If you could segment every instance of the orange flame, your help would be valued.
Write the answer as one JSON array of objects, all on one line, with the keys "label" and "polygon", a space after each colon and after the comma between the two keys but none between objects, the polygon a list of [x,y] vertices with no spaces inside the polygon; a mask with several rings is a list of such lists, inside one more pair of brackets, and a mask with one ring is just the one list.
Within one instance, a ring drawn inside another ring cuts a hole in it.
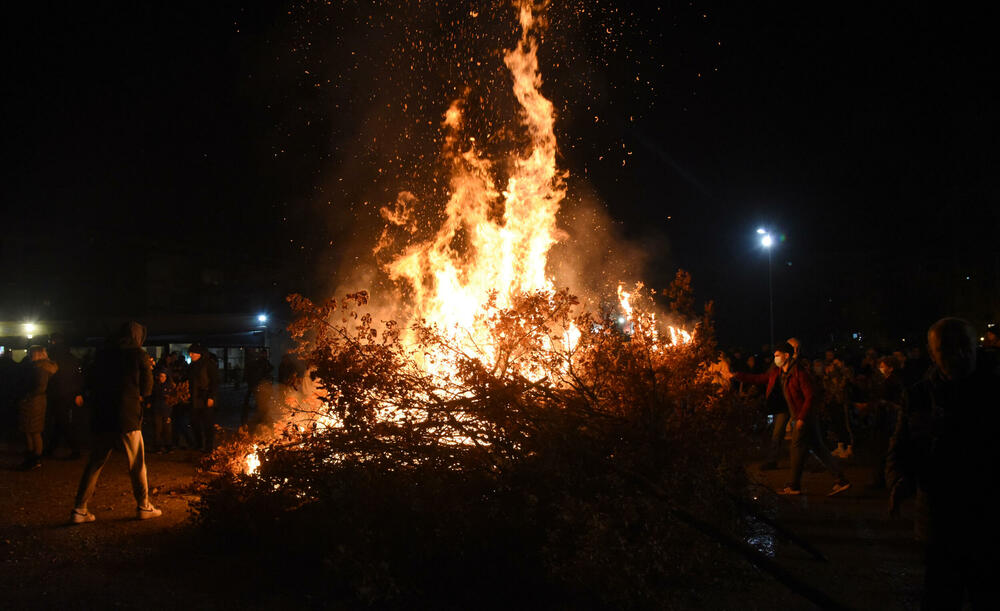
[{"label": "orange flame", "polygon": [[[479,152],[473,138],[459,138],[463,123],[463,99],[454,100],[444,115],[445,155],[452,165],[449,199],[445,207],[446,220],[432,239],[412,246],[385,267],[392,279],[405,282],[411,287],[414,304],[413,322],[422,320],[435,325],[459,342],[490,353],[483,323],[478,319],[492,292],[496,293],[496,308],[510,307],[513,296],[526,291],[553,291],[553,282],[546,273],[547,254],[558,239],[556,216],[565,193],[564,175],[556,167],[557,150],[552,103],[540,92],[541,81],[537,60],[537,41],[532,33],[536,23],[530,3],[524,2],[519,6],[521,34],[517,47],[507,52],[504,59],[513,79],[513,90],[520,106],[520,120],[531,141],[530,149],[515,157],[505,186],[500,190],[493,179],[494,164]],[[397,207],[405,199],[402,194],[395,209],[382,211],[388,221],[408,217]],[[460,251],[455,248],[456,238],[464,239],[465,247]],[[563,338],[567,346],[574,340]],[[504,211],[499,218],[494,210]]]}]

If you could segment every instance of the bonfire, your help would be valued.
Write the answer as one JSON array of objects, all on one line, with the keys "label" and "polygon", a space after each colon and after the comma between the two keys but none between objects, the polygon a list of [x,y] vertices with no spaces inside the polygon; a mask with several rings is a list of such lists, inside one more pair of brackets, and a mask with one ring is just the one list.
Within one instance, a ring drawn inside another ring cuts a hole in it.
[{"label": "bonfire", "polygon": [[[565,193],[565,171],[558,168],[552,103],[542,94],[537,54],[539,20],[530,2],[517,4],[520,39],[503,57],[519,107],[518,120],[528,144],[500,164],[485,157],[463,130],[464,99],[454,100],[443,114],[444,157],[451,170],[450,195],[442,204],[444,221],[434,234],[421,239],[414,222],[419,199],[407,192],[381,211],[387,226],[374,250],[387,276],[399,286],[398,319],[375,318],[366,290],[317,303],[297,294],[289,298],[297,318],[289,329],[309,370],[304,390],[289,397],[272,425],[221,449],[215,456],[225,474],[197,508],[205,525],[318,556],[340,595],[373,603],[418,596],[434,599],[423,578],[462,582],[452,593],[458,600],[490,581],[490,570],[517,579],[529,578],[561,601],[645,604],[662,600],[662,587],[634,588],[634,581],[678,579],[721,564],[708,547],[673,517],[696,515],[737,537],[741,527],[734,508],[744,492],[739,413],[714,381],[711,312],[691,312],[690,278],[680,271],[673,286],[659,295],[639,284],[619,285],[613,310],[590,312],[549,273],[549,252],[561,237],[556,219]],[[502,168],[510,170],[502,184],[497,178]]]}]

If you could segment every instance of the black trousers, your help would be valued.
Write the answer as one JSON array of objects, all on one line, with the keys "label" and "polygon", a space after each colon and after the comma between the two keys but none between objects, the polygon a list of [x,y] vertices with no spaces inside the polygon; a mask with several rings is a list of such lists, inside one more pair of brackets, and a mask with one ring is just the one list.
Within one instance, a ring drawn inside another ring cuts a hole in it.
[{"label": "black trousers", "polygon": [[214,450],[214,408],[202,407],[197,407],[192,409],[191,422],[194,434],[194,439],[195,447],[202,450],[209,451]]}]

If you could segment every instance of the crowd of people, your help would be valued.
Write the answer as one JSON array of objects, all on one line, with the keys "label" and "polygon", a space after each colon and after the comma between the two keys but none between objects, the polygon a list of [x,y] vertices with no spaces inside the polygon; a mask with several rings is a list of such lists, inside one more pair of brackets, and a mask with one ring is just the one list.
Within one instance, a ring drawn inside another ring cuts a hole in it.
[{"label": "crowd of people", "polygon": [[[198,342],[187,347],[187,359],[179,352],[170,352],[157,361],[144,349],[145,327],[130,321],[113,336],[84,363],[71,352],[62,334],[52,333],[47,344],[31,345],[20,362],[14,362],[8,351],[0,359],[0,433],[6,439],[14,439],[14,429],[24,441],[24,458],[17,468],[24,471],[40,470],[44,459],[64,450],[70,460],[82,459],[84,447],[90,448],[70,520],[74,525],[95,520],[95,516],[86,509],[104,465],[115,447],[125,450],[139,520],[160,516],[161,512],[150,503],[146,475],[144,426],[156,453],[168,453],[180,448],[207,454],[214,450],[219,397],[219,366],[217,357]],[[251,398],[256,400],[259,417],[266,417],[273,369],[265,349],[248,350],[245,372],[247,388],[241,411],[241,425],[249,424]],[[282,360],[287,384],[294,384],[302,371],[291,357]]]},{"label": "crowd of people", "polygon": [[996,600],[991,571],[1000,542],[984,492],[997,487],[997,461],[991,450],[1000,414],[1000,338],[992,327],[979,339],[972,324],[959,318],[943,318],[929,328],[927,335],[928,356],[919,347],[878,353],[875,349],[843,354],[828,349],[814,359],[795,338],[752,356],[735,349],[725,356],[725,374],[752,410],[756,408],[769,427],[761,470],[777,469],[782,441],[790,437],[791,479],[778,493],[789,496],[802,495],[802,472],[810,454],[835,477],[830,497],[852,488],[844,472],[844,462],[854,457],[861,444],[871,470],[870,489],[886,491],[889,515],[898,516],[902,501],[914,497],[916,538],[924,543],[926,568],[923,607],[931,609],[960,609],[967,600],[976,608],[994,608]]},{"label": "crowd of people", "polygon": [[[796,439],[788,423],[802,420],[802,426],[809,425],[809,438],[820,461],[827,464],[825,449],[832,448],[828,455],[842,460],[852,458],[861,445],[868,454],[884,454],[903,400],[904,389],[916,383],[931,368],[931,362],[919,346],[880,352],[873,348],[857,351],[826,349],[812,358],[794,337],[787,342],[757,354],[744,355],[743,350],[735,349],[727,355],[728,366],[744,400],[766,420],[769,432],[762,470],[776,469],[787,432],[791,434],[793,447]],[[884,488],[885,483],[880,467],[873,470],[869,487]],[[782,494],[800,494],[800,478],[794,477]],[[791,402],[778,384],[781,371],[790,383]],[[793,415],[800,412],[805,417],[792,419]]]}]

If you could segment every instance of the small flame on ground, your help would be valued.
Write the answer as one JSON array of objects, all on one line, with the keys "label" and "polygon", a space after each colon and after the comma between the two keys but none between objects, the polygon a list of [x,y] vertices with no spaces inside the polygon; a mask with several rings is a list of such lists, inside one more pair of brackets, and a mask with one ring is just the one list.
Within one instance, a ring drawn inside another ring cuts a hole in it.
[{"label": "small flame on ground", "polygon": [[245,473],[248,475],[254,475],[260,467],[261,462],[257,453],[258,446],[255,444],[252,448],[250,453],[245,458]]}]

